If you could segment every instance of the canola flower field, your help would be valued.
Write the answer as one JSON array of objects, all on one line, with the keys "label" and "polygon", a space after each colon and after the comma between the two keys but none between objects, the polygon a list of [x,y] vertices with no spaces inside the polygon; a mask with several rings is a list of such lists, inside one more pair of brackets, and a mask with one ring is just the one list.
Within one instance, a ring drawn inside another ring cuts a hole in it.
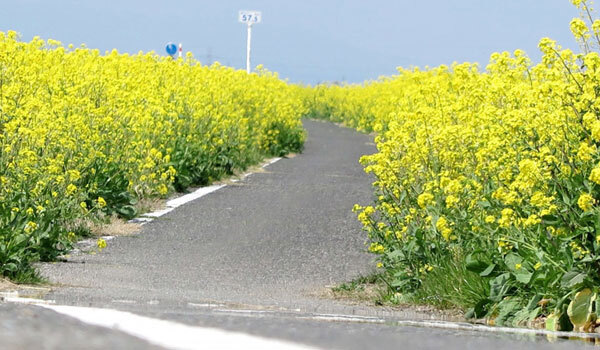
[{"label": "canola flower field", "polygon": [[328,119],[376,135],[377,153],[360,158],[366,172],[374,174],[375,203],[353,207],[369,238],[369,250],[377,255],[379,272],[393,302],[413,302],[466,309],[468,318],[484,318],[492,324],[541,326],[551,330],[595,331],[600,324],[600,158],[600,20],[592,18],[591,1],[571,0],[583,15],[569,24],[582,49],[580,53],[564,49],[548,37],[541,40],[542,61],[534,65],[522,50],[493,54],[487,67],[466,63],[422,69],[399,69],[397,75],[358,85],[304,87],[291,84],[264,70],[252,74],[219,65],[203,66],[191,56],[177,60],[146,52],[132,55],[63,46],[57,41],[36,39],[22,43],[15,32],[0,33],[0,275],[24,281],[36,276],[31,263],[52,260],[66,252],[93,222],[104,222],[115,216],[135,218],[141,200],[208,183],[268,157],[302,150],[305,135],[300,121],[303,116]]},{"label": "canola flower field", "polygon": [[598,325],[600,273],[600,57],[596,51],[600,46],[600,20],[593,19],[590,1],[573,0],[583,15],[570,23],[571,30],[582,48],[581,54],[564,49],[547,37],[538,43],[544,59],[534,66],[522,50],[494,54],[483,71],[475,64],[466,63],[427,69],[399,69],[397,75],[358,85],[336,86],[321,85],[306,91],[306,100],[313,117],[329,119],[366,132],[376,132],[377,153],[364,156],[361,161],[367,171],[375,176],[375,204],[354,208],[371,241],[369,250],[378,255],[378,266],[390,291],[390,299],[415,301],[442,306],[468,308],[467,317],[485,318],[493,324],[543,326],[551,330],[594,331]]},{"label": "canola flower field", "polygon": [[166,196],[175,190],[182,191],[192,185],[202,185],[255,163],[268,156],[278,156],[301,149],[305,138],[300,119],[306,110],[298,87],[287,84],[272,73],[260,70],[258,74],[251,74],[218,65],[204,66],[190,56],[177,60],[158,56],[152,53],[120,54],[115,51],[102,55],[98,51],[80,47],[63,47],[59,42],[35,38],[30,42],[20,42],[17,32],[0,33],[0,274],[17,280],[29,279],[35,275],[31,262],[51,260],[66,252],[92,222],[104,221],[115,215],[125,218],[136,217],[139,199]]}]

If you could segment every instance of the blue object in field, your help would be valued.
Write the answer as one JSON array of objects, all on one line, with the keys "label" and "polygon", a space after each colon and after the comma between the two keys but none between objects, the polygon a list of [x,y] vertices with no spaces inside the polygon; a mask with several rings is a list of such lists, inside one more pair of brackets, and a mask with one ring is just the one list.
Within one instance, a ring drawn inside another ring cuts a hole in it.
[{"label": "blue object in field", "polygon": [[170,42],[166,45],[166,51],[169,55],[173,56],[177,51],[177,47],[174,43]]}]

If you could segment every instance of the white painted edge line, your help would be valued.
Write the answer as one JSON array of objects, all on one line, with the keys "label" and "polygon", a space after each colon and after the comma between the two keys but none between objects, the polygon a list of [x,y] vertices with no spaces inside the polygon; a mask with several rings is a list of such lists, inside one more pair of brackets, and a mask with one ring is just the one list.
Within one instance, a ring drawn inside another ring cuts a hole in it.
[{"label": "white painted edge line", "polygon": [[226,186],[222,184],[220,185],[214,185],[200,188],[193,192],[171,200],[166,203],[167,207],[176,208],[191,201],[199,198],[210,193],[218,190]]},{"label": "white painted edge line", "polygon": [[14,296],[8,296],[6,297],[2,297],[2,301],[6,302],[24,304],[30,304],[42,306],[53,304],[56,302],[52,300],[45,300],[39,299],[29,298]]},{"label": "white painted edge line", "polygon": [[447,329],[467,331],[472,331],[494,333],[519,334],[528,335],[548,335],[558,337],[571,337],[591,339],[600,339],[600,334],[594,333],[551,331],[544,329],[520,328],[512,327],[490,326],[465,322],[438,321],[432,320],[390,320],[386,318],[363,316],[336,314],[315,314],[310,316],[298,317],[300,318],[324,321],[355,322],[374,323],[386,323],[391,325],[419,327]]},{"label": "white painted edge line", "polygon": [[456,330],[475,331],[494,333],[521,334],[524,335],[542,335],[558,337],[572,337],[586,339],[600,339],[600,334],[594,333],[573,332],[563,331],[553,331],[542,329],[518,328],[495,326],[490,326],[478,324],[474,324],[463,322],[435,321],[407,321],[392,321],[391,324],[395,324],[401,326],[412,326],[436,328]]},{"label": "white painted edge line", "polygon": [[143,214],[144,217],[148,217],[155,218],[162,216],[174,210],[176,208],[167,207],[167,208],[159,210],[149,213]]},{"label": "white painted edge line", "polygon": [[209,349],[250,349],[273,350],[308,350],[317,348],[285,341],[259,337],[241,333],[228,331],[212,328],[196,327],[169,321],[140,316],[132,313],[108,309],[69,306],[49,305],[39,305],[89,324],[114,329],[138,337],[151,343],[171,349],[184,350]]},{"label": "white painted edge line", "polygon": [[278,312],[279,311],[271,310],[257,310],[237,309],[216,309],[213,311],[222,313],[243,314],[257,314],[255,315],[262,314],[277,314]]},{"label": "white painted edge line", "polygon": [[277,157],[272,159],[262,166],[262,168],[265,168],[270,165],[273,164],[278,161],[282,159],[281,157]]},{"label": "white painted edge line", "polygon": [[[247,343],[244,337],[254,338],[254,341],[268,342],[268,345],[251,342],[252,346],[258,346],[262,349],[317,349],[317,348],[233,332],[210,328],[188,326],[174,322],[149,318],[122,311],[85,307],[64,306],[56,305],[54,300],[45,300],[17,297],[14,292],[7,293],[0,293],[1,301],[37,305],[75,318],[86,323],[116,329],[146,340],[152,343],[174,349],[203,349],[207,345],[206,341],[210,341],[211,349],[217,340],[219,349],[239,348]],[[338,314],[313,314],[296,318],[301,319],[336,322],[348,322],[386,324],[393,325],[482,332],[501,334],[514,334],[534,336],[540,336],[544,335],[554,337],[589,339],[600,339],[600,334],[591,333],[560,331],[552,331],[541,329],[516,328],[446,321],[426,320],[392,320],[378,317]],[[257,315],[278,312],[269,310],[223,309],[216,309],[217,312]],[[222,306],[218,304],[203,304],[187,303],[192,307],[206,307],[210,308]],[[175,328],[173,344],[170,335],[163,339],[163,334],[169,334],[174,326]],[[225,338],[235,343],[221,341]],[[181,332],[192,332],[186,336]]]},{"label": "white painted edge line", "polygon": [[12,290],[10,291],[0,292],[0,298],[5,298],[18,297],[19,295],[20,294],[16,291],[12,291]]},{"label": "white painted edge line", "polygon": [[[384,318],[381,318],[369,316],[351,315],[343,314],[320,314],[307,314],[303,316],[297,316],[294,318],[320,321],[341,322],[366,323],[387,323],[394,324],[396,321],[391,321]],[[233,314],[237,314],[253,316],[253,315],[276,314],[291,312],[300,312],[300,309],[270,310],[240,309],[231,309],[217,308],[213,310],[215,312]]]},{"label": "white painted edge line", "polygon": [[213,192],[225,187],[225,185],[211,185],[213,186],[202,187],[193,192],[166,202],[166,208],[152,212],[143,214],[139,217],[128,221],[134,223],[139,223],[142,225],[146,223],[150,222],[154,219],[162,216],[187,203]]},{"label": "white painted edge line", "polygon": [[319,314],[314,315],[301,317],[298,318],[315,320],[324,321],[343,322],[366,323],[384,323],[389,322],[384,319],[380,318],[362,316],[348,315],[339,315]]},{"label": "white painted edge line", "polygon": [[[162,216],[185,204],[218,190],[226,186],[225,184],[220,184],[218,185],[214,185],[202,187],[191,193],[173,199],[166,202],[166,208],[152,212],[142,214],[138,217],[130,220],[127,222],[134,223],[138,223],[142,225],[149,222],[153,221],[154,219]],[[264,168],[282,159],[282,157],[275,157],[261,166]],[[231,182],[238,182],[241,178],[242,180],[253,173],[246,173],[240,176],[240,179],[235,179]]]},{"label": "white painted edge line", "polygon": [[137,217],[128,221],[130,223],[136,223],[142,225],[146,223],[150,222],[154,220],[153,218],[145,217],[139,216],[141,217]]},{"label": "white painted edge line", "polygon": [[225,306],[224,304],[212,303],[193,303],[189,302],[186,304],[190,307],[195,308],[216,308]]},{"label": "white painted edge line", "polygon": [[536,336],[546,336],[570,338],[591,339],[600,339],[600,334],[596,333],[591,333],[564,331],[553,331],[542,329],[520,328],[514,327],[491,326],[479,324],[474,324],[466,322],[439,321],[433,320],[396,320],[377,317],[337,314],[312,314],[312,315],[297,317],[303,319],[325,321],[366,323],[387,324],[401,326],[406,326],[432,328],[469,331],[493,333],[514,334]]},{"label": "white painted edge line", "polygon": [[558,337],[572,337],[590,339],[600,339],[600,334],[594,333],[575,332],[563,331],[553,331],[542,329],[520,328],[512,327],[492,326],[462,322],[441,321],[431,320],[391,320],[384,318],[363,316],[336,314],[316,314],[302,317],[299,318],[327,321],[375,323],[386,323],[391,325],[420,327],[444,329],[471,331],[494,333],[516,334],[537,336],[542,335]]}]

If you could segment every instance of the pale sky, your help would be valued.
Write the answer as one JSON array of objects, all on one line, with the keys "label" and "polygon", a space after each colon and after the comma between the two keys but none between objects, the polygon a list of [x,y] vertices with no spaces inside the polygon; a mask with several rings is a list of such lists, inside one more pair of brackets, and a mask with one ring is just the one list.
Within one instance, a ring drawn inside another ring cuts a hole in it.
[{"label": "pale sky", "polygon": [[238,68],[245,68],[246,26],[238,22],[238,10],[262,10],[262,23],[253,26],[252,65],[262,64],[293,82],[317,83],[323,81],[339,81],[358,82],[392,74],[398,66],[435,66],[455,62],[479,62],[483,68],[494,51],[512,51],[518,48],[525,50],[534,61],[539,61],[538,40],[547,36],[570,48],[577,48],[569,30],[569,21],[579,14],[568,0],[372,0],[368,1],[350,0],[141,0],[0,0],[4,3],[0,12],[0,31],[17,30],[25,41],[36,35],[78,45],[84,43],[103,52],[115,48],[121,52],[154,51],[165,56],[165,44],[170,41],[183,44],[184,51],[191,51],[203,64],[214,60]]}]

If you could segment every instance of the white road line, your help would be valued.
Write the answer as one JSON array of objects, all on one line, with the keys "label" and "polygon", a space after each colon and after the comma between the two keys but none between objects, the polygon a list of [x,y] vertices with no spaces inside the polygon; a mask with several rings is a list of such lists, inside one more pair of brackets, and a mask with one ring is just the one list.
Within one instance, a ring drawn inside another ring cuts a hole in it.
[{"label": "white road line", "polygon": [[24,304],[28,304],[37,305],[43,306],[53,304],[56,302],[52,300],[37,299],[33,298],[19,297],[17,292],[17,296],[0,296],[0,299],[5,302]]},{"label": "white road line", "polygon": [[443,321],[429,320],[397,320],[375,317],[336,314],[314,314],[309,316],[299,317],[304,319],[324,321],[350,322],[365,323],[385,323],[390,325],[420,327],[469,331],[485,332],[490,333],[518,334],[535,336],[540,335],[559,337],[570,337],[592,339],[600,339],[600,334],[594,333],[589,333],[565,331],[551,331],[543,329],[522,328],[512,327],[490,326],[479,324],[475,324],[464,322]]},{"label": "white road line", "polygon": [[[338,314],[315,314],[311,314],[296,316],[297,319],[331,322],[369,323],[394,325],[402,327],[418,327],[470,331],[493,333],[516,334],[536,336],[569,337],[587,339],[600,339],[600,334],[596,333],[589,333],[565,331],[552,331],[540,329],[492,326],[462,322],[427,320],[397,320],[378,317]],[[259,317],[267,313],[279,314],[277,311],[265,310],[237,309],[216,309],[215,312],[236,314]]]},{"label": "white road line", "polygon": [[[164,347],[180,350],[213,348],[217,349],[250,348],[291,350],[310,349],[318,349],[313,347],[239,333],[210,328],[190,326],[170,321],[149,318],[126,312],[109,309],[54,305],[54,300],[43,300],[28,298],[15,297],[13,293],[0,293],[1,299],[5,302],[23,303],[41,306],[72,317],[89,324],[115,329],[135,336]],[[600,334],[590,333],[559,331],[551,331],[543,329],[519,328],[492,326],[462,322],[427,320],[396,320],[377,317],[337,314],[311,314],[303,316],[295,316],[299,319],[332,322],[347,322],[385,324],[392,325],[468,331],[487,333],[516,334],[536,336],[548,336],[554,338],[600,339]],[[213,309],[218,312],[259,317],[265,314],[277,314],[277,311],[265,310],[231,309]],[[206,307],[210,308],[223,305],[217,304],[201,304],[187,303],[191,307]]]},{"label": "white road line", "polygon": [[166,203],[166,208],[152,212],[143,214],[139,217],[131,220],[128,222],[144,224],[153,221],[154,218],[157,218],[162,216],[187,203],[223,188],[226,185],[211,185],[213,186],[202,187],[193,192],[171,200]]},{"label": "white road line", "polygon": [[148,213],[143,214],[144,217],[148,217],[155,218],[162,216],[174,210],[176,208],[168,207],[167,208]]},{"label": "white road line", "polygon": [[212,303],[194,303],[188,302],[187,306],[194,308],[214,308],[226,306],[224,304]]},{"label": "white road line", "polygon": [[278,312],[279,311],[271,310],[257,310],[237,309],[216,309],[213,311],[222,313],[243,314],[257,315],[270,314],[277,314]]},{"label": "white road line", "polygon": [[153,221],[153,218],[139,217],[132,219],[127,222],[132,223],[136,223],[142,225],[149,222]]},{"label": "white road line", "polygon": [[191,201],[199,198],[213,192],[226,186],[222,184],[220,185],[214,185],[200,188],[193,192],[171,200],[166,203],[167,207],[176,208]]},{"label": "white road line", "polygon": [[400,326],[412,326],[432,328],[449,329],[454,330],[475,331],[493,333],[520,334],[525,335],[543,335],[557,337],[577,338],[586,339],[600,339],[600,334],[594,333],[589,333],[565,331],[553,331],[542,329],[518,328],[495,326],[490,326],[478,324],[474,324],[463,322],[435,321],[412,321],[406,320],[404,321],[396,321],[391,323]]},{"label": "white road line", "polygon": [[[213,185],[200,188],[193,192],[176,198],[166,202],[166,208],[152,212],[143,214],[139,217],[131,220],[128,222],[135,223],[140,223],[141,225],[150,222],[154,219],[162,216],[185,204],[218,190],[226,186],[224,183],[219,185]],[[270,160],[261,167],[264,168],[282,159],[281,157],[277,157]],[[253,173],[245,173],[241,177],[242,180]],[[240,180],[232,180],[232,182],[236,182]]]},{"label": "white road line", "polygon": [[384,323],[388,322],[384,319],[370,317],[366,317],[347,315],[311,315],[313,316],[300,317],[298,318],[307,319],[320,321],[341,322],[366,323]]},{"label": "white road line", "polygon": [[12,298],[19,297],[19,293],[17,291],[9,290],[10,291],[0,292],[0,298],[6,299],[7,298]]},{"label": "white road line", "polygon": [[155,319],[117,310],[69,306],[47,305],[39,305],[89,324],[118,330],[145,340],[151,343],[171,349],[184,350],[207,349],[250,349],[273,350],[307,350],[316,348],[284,341],[265,338],[212,328],[196,327],[170,321]]},{"label": "white road line", "polygon": [[281,157],[277,157],[275,158],[274,158],[269,161],[264,165],[261,167],[265,168],[270,165],[282,159]]}]

